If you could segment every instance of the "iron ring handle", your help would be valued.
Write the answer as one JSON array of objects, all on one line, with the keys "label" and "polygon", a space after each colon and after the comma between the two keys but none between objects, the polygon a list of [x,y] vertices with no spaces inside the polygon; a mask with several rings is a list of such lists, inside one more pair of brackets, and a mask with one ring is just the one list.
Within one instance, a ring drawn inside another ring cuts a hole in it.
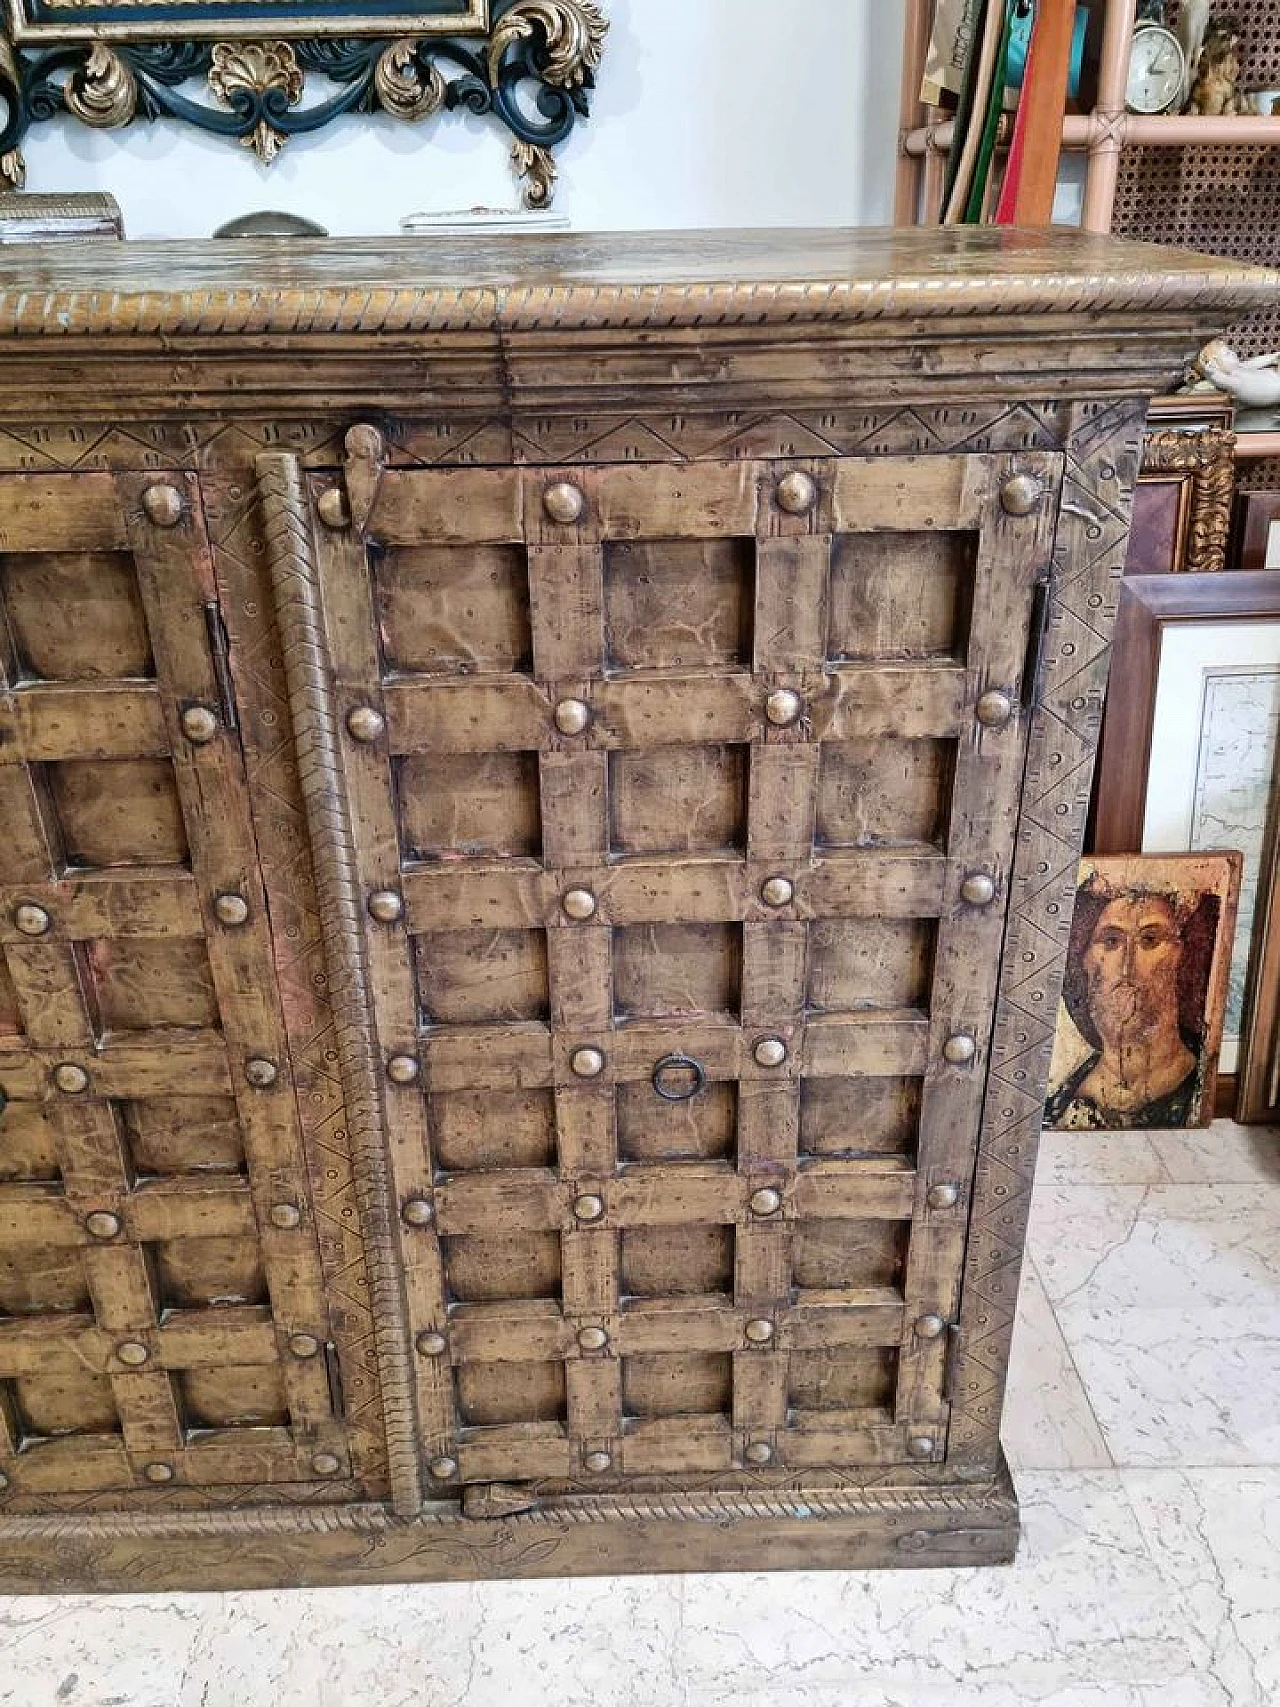
[{"label": "iron ring handle", "polygon": [[[656,1063],[652,1075],[653,1088],[660,1098],[671,1103],[682,1103],[691,1100],[701,1092],[706,1082],[705,1070],[699,1062],[684,1054],[672,1053],[664,1057]],[[675,1070],[682,1070],[693,1074],[692,1088],[682,1091],[674,1091],[664,1087],[663,1076]]]}]

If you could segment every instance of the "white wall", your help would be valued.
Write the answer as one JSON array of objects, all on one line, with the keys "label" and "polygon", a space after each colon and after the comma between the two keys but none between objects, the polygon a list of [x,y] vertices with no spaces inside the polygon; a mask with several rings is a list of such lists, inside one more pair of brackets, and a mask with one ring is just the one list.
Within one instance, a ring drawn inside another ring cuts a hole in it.
[{"label": "white wall", "polygon": [[[560,152],[562,175],[555,206],[579,229],[882,223],[891,217],[903,0],[647,0],[603,0],[612,25],[592,116]],[[36,125],[27,137],[28,188],[35,191],[109,190],[119,198],[129,237],[201,236],[235,215],[270,207],[308,215],[338,235],[392,234],[407,213],[516,205],[507,158],[508,135],[497,121],[449,113],[415,126],[380,116],[353,116],[314,138],[292,139],[269,169],[246,149],[167,120],[103,135],[67,119]]]}]

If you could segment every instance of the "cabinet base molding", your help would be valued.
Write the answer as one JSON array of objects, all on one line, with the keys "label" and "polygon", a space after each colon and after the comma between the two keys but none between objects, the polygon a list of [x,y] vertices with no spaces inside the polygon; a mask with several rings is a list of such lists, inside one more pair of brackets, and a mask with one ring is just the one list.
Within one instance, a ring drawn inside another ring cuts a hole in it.
[{"label": "cabinet base molding", "polygon": [[1011,1563],[1019,1536],[1018,1502],[1006,1467],[988,1482],[922,1488],[832,1489],[640,1496],[572,1495],[545,1499],[534,1510],[493,1517],[467,1517],[458,1502],[443,1503],[407,1520],[380,1504],[173,1514],[139,1513],[19,1518],[0,1523],[0,1593],[142,1593],[673,1572],[960,1567]]}]

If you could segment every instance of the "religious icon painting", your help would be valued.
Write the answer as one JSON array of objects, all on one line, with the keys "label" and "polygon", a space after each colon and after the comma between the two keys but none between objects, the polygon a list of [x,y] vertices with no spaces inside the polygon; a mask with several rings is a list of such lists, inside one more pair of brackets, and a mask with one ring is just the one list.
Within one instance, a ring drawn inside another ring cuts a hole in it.
[{"label": "religious icon painting", "polygon": [[1043,1124],[1054,1130],[1203,1127],[1212,1121],[1242,863],[1240,852],[1167,855],[1119,855],[1082,861]]}]

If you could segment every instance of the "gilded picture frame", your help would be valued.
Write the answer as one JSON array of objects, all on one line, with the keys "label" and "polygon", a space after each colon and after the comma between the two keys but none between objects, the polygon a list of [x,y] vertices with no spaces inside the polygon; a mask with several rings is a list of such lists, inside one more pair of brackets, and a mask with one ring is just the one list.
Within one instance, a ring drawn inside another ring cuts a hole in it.
[{"label": "gilded picture frame", "polygon": [[246,146],[269,164],[288,140],[317,132],[347,114],[381,112],[406,121],[422,121],[455,110],[492,115],[511,134],[513,162],[530,208],[549,204],[557,175],[555,151],[587,114],[609,24],[597,0],[431,0],[409,11],[397,0],[179,0],[0,0],[0,189],[20,189],[25,179],[24,149],[35,126],[67,115],[95,129],[116,129],[140,120],[175,119]]},{"label": "gilded picture frame", "polygon": [[1155,399],[1149,414],[1136,496],[1126,575],[1221,572],[1227,567],[1236,474],[1236,443],[1233,401],[1197,394]]}]

